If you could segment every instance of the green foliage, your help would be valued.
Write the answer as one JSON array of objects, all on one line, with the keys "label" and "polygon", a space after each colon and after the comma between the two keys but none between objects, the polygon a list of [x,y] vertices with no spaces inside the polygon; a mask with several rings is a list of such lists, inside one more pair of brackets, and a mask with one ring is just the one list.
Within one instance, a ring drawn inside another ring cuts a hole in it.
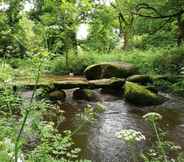
[{"label": "green foliage", "polygon": [[123,51],[119,51],[115,50],[110,53],[93,51],[83,52],[82,52],[77,55],[72,53],[68,55],[68,57],[69,67],[66,66],[65,59],[64,57],[58,57],[53,60],[50,65],[50,71],[62,74],[66,74],[71,71],[77,74],[81,74],[85,68],[86,67],[92,64],[104,62],[113,62],[124,61],[130,63],[135,64],[142,73],[157,74],[180,74],[183,63],[182,60],[184,60],[183,58],[183,54],[184,50],[183,47],[179,48],[172,47],[170,48],[152,48],[148,50],[139,50]]},{"label": "green foliage", "polygon": [[135,155],[135,151],[131,148],[135,148],[135,144],[147,139],[145,137],[141,132],[134,130],[130,129],[122,130],[116,134],[117,138],[121,139],[121,140],[126,142],[128,144],[129,152],[130,152],[134,162],[142,161],[147,162],[171,162],[173,161],[178,162],[182,162],[184,161],[183,157],[183,153],[181,151],[182,148],[167,140],[164,132],[159,128],[158,123],[162,118],[163,117],[159,114],[155,112],[146,113],[143,117],[149,124],[153,130],[155,134],[155,136],[151,137],[156,139],[155,142],[152,142],[151,147],[147,149],[142,152],[140,151],[138,155]]},{"label": "green foliage", "polygon": [[13,71],[12,67],[8,64],[7,64],[3,61],[2,60],[0,67],[0,77],[1,83],[7,83],[12,81],[13,77]]},{"label": "green foliage", "polygon": [[9,113],[9,115],[13,115],[20,112],[21,102],[21,98],[15,95],[15,93],[13,93],[13,90],[9,88],[7,88],[5,89],[0,91],[0,113],[4,114],[8,113],[7,114]]},{"label": "green foliage", "polygon": [[44,124],[44,123],[38,128],[40,131],[40,137],[41,143],[35,148],[30,156],[30,159],[34,161],[41,161],[44,159],[50,159],[55,160],[53,159],[68,160],[73,160],[77,158],[80,151],[80,149],[79,148],[75,148],[71,138],[71,132],[69,131],[65,131],[62,136],[62,134],[58,133],[56,129],[54,128],[52,123]]},{"label": "green foliage", "polygon": [[118,37],[117,33],[115,33],[116,25],[116,15],[113,8],[108,6],[99,6],[98,8],[97,6],[95,13],[93,13],[92,18],[92,20],[90,24],[89,35],[87,40],[86,43],[87,48],[100,51],[107,52],[113,49],[117,43]]},{"label": "green foliage", "polygon": [[[29,11],[24,10],[24,0],[4,0],[2,4],[8,5],[7,9],[1,9],[5,6],[0,6],[0,56],[2,59],[0,69],[0,129],[0,161],[7,162],[14,156],[20,159],[21,154],[24,150],[24,144],[26,144],[24,133],[31,133],[39,137],[39,141],[29,157],[28,162],[58,162],[76,159],[79,151],[72,141],[72,136],[88,121],[94,121],[96,117],[96,112],[104,111],[99,108],[95,110],[89,105],[84,111],[82,125],[73,132],[68,132],[61,134],[51,125],[43,122],[43,113],[48,112],[48,106],[46,101],[40,102],[35,99],[37,86],[41,73],[48,72],[62,74],[74,73],[75,75],[82,74],[85,68],[91,64],[103,62],[122,61],[128,62],[136,65],[139,69],[141,73],[146,73],[152,75],[181,75],[183,70],[184,58],[184,47],[175,47],[176,41],[179,46],[184,39],[184,19],[183,15],[184,3],[179,0],[175,1],[171,0],[156,0],[152,1],[142,0],[116,0],[109,5],[99,4],[89,0],[81,0],[77,2],[73,0],[41,0],[33,1],[33,8]],[[30,103],[22,102],[22,98],[15,93],[11,84],[15,81],[15,77],[21,77],[22,80],[29,79],[34,79],[36,85]],[[168,151],[174,145],[166,141],[162,141],[154,144],[153,149],[144,156],[144,161],[157,162],[165,160],[161,147]],[[174,92],[184,95],[184,83],[182,78],[171,81],[162,79],[158,80],[153,83],[163,89],[169,88]],[[76,40],[77,27],[82,23],[89,24],[89,35],[87,40]],[[120,51],[116,50],[118,43],[126,49],[131,46],[131,51]],[[183,161],[183,157],[178,155],[178,161]],[[20,57],[25,59],[14,59]],[[155,19],[148,19],[153,16]],[[10,60],[3,60],[8,57]],[[120,41],[124,38],[124,43]],[[30,151],[26,153],[26,158]],[[9,144],[6,143],[8,138]],[[83,49],[87,49],[84,53]],[[161,18],[166,15],[166,18]],[[79,45],[81,50],[78,50]],[[30,126],[28,121],[31,121]]]},{"label": "green foliage", "polygon": [[68,53],[68,67],[66,63],[66,58],[62,56],[59,56],[54,59],[51,63],[49,67],[49,71],[53,72],[54,73],[63,74],[67,74],[71,72],[73,72],[75,74],[82,74],[85,68],[89,65],[93,64],[94,62],[93,57],[90,56],[90,55],[83,53],[85,54],[78,54],[78,55],[72,52]]},{"label": "green foliage", "polygon": [[[151,149],[150,149],[142,155],[143,158],[145,162],[150,161],[154,161],[163,162],[161,161],[168,162],[175,160],[173,161],[178,161],[179,158],[181,158],[181,147],[174,144],[174,143],[167,140],[165,132],[158,127],[158,123],[162,118],[163,117],[159,114],[154,112],[152,112],[145,114],[143,117],[150,125],[154,131],[155,133],[156,142],[153,144],[152,145]],[[184,160],[183,158],[182,162]],[[174,158],[176,159],[173,159]]]},{"label": "green foliage", "polygon": [[0,38],[1,36],[0,43],[0,57],[4,57],[3,56],[11,58],[9,57],[18,57],[20,52],[20,47],[21,45],[19,44],[11,33],[11,31],[0,31]]}]

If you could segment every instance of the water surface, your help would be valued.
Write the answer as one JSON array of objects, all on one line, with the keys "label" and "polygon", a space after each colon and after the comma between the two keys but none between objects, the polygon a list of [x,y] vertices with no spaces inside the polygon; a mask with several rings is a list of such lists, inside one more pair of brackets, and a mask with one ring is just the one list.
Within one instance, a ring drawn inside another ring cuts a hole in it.
[{"label": "water surface", "polygon": [[[115,137],[115,133],[123,129],[134,129],[142,132],[146,137],[146,142],[142,143],[138,145],[138,150],[145,148],[151,141],[151,137],[153,133],[147,123],[142,119],[142,115],[148,112],[153,111],[159,112],[163,117],[163,119],[161,123],[161,127],[168,132],[168,138],[184,148],[184,102],[182,98],[176,98],[170,96],[170,100],[161,105],[157,106],[145,107],[138,107],[131,105],[127,103],[122,99],[107,95],[101,95],[102,100],[101,104],[105,105],[105,111],[99,114],[97,120],[92,124],[86,126],[77,133],[74,138],[75,142],[82,150],[81,157],[89,159],[95,162],[130,162],[127,145]],[[60,130],[67,129],[74,129],[79,126],[77,120],[76,115],[84,108],[86,104],[90,104],[94,106],[96,104],[95,102],[77,101],[72,100],[71,94],[72,90],[67,90],[68,97],[62,107],[65,111],[66,120],[60,125]]]}]

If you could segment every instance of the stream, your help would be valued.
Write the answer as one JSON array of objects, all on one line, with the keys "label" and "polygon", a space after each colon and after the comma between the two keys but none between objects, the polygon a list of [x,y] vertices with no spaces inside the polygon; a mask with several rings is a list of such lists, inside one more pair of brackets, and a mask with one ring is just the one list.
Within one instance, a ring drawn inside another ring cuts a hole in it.
[{"label": "stream", "polygon": [[[170,96],[166,96],[171,99],[161,105],[157,106],[145,107],[139,107],[133,106],[127,103],[123,100],[109,95],[101,95],[102,100],[101,104],[105,106],[105,111],[99,114],[95,122],[84,127],[74,136],[74,140],[78,147],[82,148],[81,158],[93,160],[91,161],[96,162],[130,162],[127,145],[115,137],[115,133],[123,129],[134,129],[142,132],[146,137],[147,142],[141,143],[137,146],[137,149],[146,148],[150,141],[150,137],[153,133],[147,123],[142,119],[142,115],[146,114],[148,112],[154,111],[160,113],[163,117],[161,124],[161,126],[168,134],[168,138],[184,148],[184,102],[182,98],[178,98]],[[79,125],[77,121],[76,114],[79,114],[79,109],[83,109],[87,103],[88,104],[95,106],[95,102],[80,101],[76,101],[71,98],[72,90],[67,90],[66,92],[68,97],[61,107],[65,110],[65,115],[66,119],[60,126],[60,130],[69,129],[75,130]]]},{"label": "stream", "polygon": [[[82,149],[80,156],[81,159],[88,159],[93,161],[91,162],[130,162],[128,151],[127,144],[116,138],[115,134],[122,129],[134,129],[143,133],[146,137],[146,141],[139,144],[137,148],[139,151],[144,148],[146,150],[150,143],[150,137],[154,134],[146,122],[141,117],[148,112],[154,111],[160,113],[163,117],[160,127],[165,130],[168,135],[168,139],[174,142],[184,148],[184,99],[166,94],[165,95],[170,99],[161,105],[145,107],[137,107],[127,103],[121,98],[112,96],[113,95],[101,94],[100,93],[101,103],[105,108],[105,112],[99,113],[95,122],[84,126],[77,132],[73,138],[75,143],[78,147]],[[62,131],[67,129],[74,130],[80,126],[80,122],[76,115],[81,113],[85,106],[90,103],[94,108],[97,102],[79,101],[73,100],[72,97],[73,89],[68,89],[70,90],[65,90],[66,96],[66,100],[63,102],[61,107],[64,111],[65,120],[59,125],[59,130]],[[22,94],[25,98],[31,96],[32,91],[27,91]]]}]

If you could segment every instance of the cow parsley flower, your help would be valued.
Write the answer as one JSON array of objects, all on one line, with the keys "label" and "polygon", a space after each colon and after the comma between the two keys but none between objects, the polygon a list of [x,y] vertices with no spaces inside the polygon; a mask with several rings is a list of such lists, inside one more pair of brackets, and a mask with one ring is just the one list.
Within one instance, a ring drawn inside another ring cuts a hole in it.
[{"label": "cow parsley flower", "polygon": [[142,141],[146,139],[144,135],[139,131],[138,131],[131,129],[124,129],[126,130],[121,130],[121,131],[116,133],[116,137],[125,141],[129,143],[133,143]]},{"label": "cow parsley flower", "polygon": [[145,114],[143,117],[144,120],[150,122],[154,122],[162,119],[162,116],[158,113],[154,112],[150,112],[150,113]]}]

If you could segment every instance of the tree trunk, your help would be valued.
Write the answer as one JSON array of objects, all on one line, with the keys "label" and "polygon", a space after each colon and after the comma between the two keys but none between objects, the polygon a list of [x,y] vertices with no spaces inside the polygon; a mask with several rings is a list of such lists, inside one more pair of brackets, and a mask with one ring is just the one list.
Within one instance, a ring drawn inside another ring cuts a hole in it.
[{"label": "tree trunk", "polygon": [[128,36],[128,32],[126,30],[123,35],[124,42],[122,43],[124,43],[123,48],[125,50],[129,49],[128,48],[128,40],[129,40]]},{"label": "tree trunk", "polygon": [[177,18],[177,45],[180,46],[184,40],[184,21],[182,19],[182,15],[178,15]]}]

